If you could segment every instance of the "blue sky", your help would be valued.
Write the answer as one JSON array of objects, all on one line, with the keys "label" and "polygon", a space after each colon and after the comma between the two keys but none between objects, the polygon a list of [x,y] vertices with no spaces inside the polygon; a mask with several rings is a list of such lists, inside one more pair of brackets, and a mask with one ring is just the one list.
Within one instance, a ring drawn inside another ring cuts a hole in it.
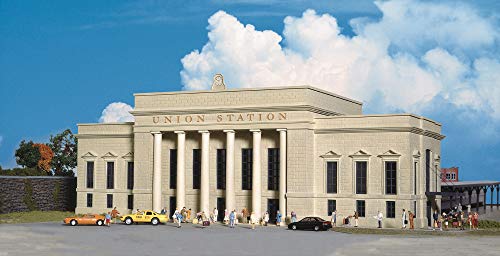
[{"label": "blue sky", "polygon": [[[233,87],[252,87],[252,77],[236,67],[243,64],[223,60],[233,53],[216,50],[224,43],[225,28],[233,26],[229,33],[242,33],[250,41],[266,29],[275,32],[265,34],[270,40],[279,36],[280,41],[273,46],[283,47],[271,53],[286,61],[292,54],[301,58],[294,66],[306,70],[311,67],[307,60],[316,59],[326,67],[342,65],[342,61],[329,61],[317,57],[319,53],[329,52],[331,59],[343,59],[342,53],[351,53],[345,60],[359,53],[371,53],[381,49],[383,53],[367,60],[387,58],[392,69],[372,71],[383,75],[368,77],[378,83],[317,79],[318,86],[365,101],[365,113],[385,113],[412,112],[430,117],[443,124],[443,132],[447,137],[442,143],[442,166],[459,166],[464,179],[500,179],[500,116],[497,108],[499,102],[497,72],[499,51],[498,36],[498,13],[500,6],[499,1],[402,1],[403,5],[384,2],[375,5],[372,1],[250,1],[219,1],[0,1],[0,143],[0,165],[5,168],[15,166],[14,151],[21,140],[47,141],[49,135],[70,128],[76,133],[76,123],[98,122],[103,110],[112,102],[122,102],[133,106],[133,92],[172,91],[198,88],[194,81],[205,81],[216,71],[229,74],[226,81]],[[325,38],[307,37],[304,28],[325,35],[337,29],[338,33]],[[275,70],[265,70],[277,75],[270,83],[293,83],[301,80],[287,81]],[[348,44],[349,48],[323,48],[327,43],[340,41]],[[350,74],[355,76],[363,66],[357,58]],[[234,48],[241,58],[256,54],[242,49]],[[208,62],[209,68],[202,73],[198,64],[202,61]],[[407,84],[417,92],[408,94],[408,88],[399,88],[397,84]],[[395,70],[406,74],[396,77],[383,73]],[[238,23],[254,25],[254,29],[238,27]],[[394,17],[401,19],[397,26],[390,22]],[[207,59],[208,52],[220,59]],[[441,20],[451,20],[440,29]],[[354,38],[362,39],[369,43],[359,45],[358,40]],[[268,59],[255,61],[266,65]],[[341,85],[327,87],[332,81]],[[407,14],[402,18],[397,14],[403,11]],[[374,49],[367,51],[366,44]],[[472,27],[464,27],[469,21]],[[213,63],[224,63],[223,67]]]}]

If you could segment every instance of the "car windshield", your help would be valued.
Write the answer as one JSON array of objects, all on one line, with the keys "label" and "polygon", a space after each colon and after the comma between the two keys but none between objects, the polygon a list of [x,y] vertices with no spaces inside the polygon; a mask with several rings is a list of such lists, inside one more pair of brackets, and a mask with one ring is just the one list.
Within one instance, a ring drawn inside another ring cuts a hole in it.
[{"label": "car windshield", "polygon": [[147,212],[146,215],[152,215],[152,212]]}]

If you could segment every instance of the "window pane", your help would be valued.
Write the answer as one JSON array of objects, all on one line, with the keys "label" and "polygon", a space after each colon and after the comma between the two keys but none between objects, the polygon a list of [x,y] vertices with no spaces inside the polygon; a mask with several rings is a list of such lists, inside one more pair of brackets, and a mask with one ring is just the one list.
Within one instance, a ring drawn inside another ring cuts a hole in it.
[{"label": "window pane", "polygon": [[225,189],[226,187],[226,149],[217,149],[217,189]]},{"label": "window pane", "polygon": [[359,161],[357,162],[356,163],[356,194],[366,194],[367,192],[367,162],[365,161]]},{"label": "window pane", "polygon": [[327,162],[327,193],[337,193],[337,162]]},{"label": "window pane", "polygon": [[275,191],[279,189],[279,167],[280,163],[279,160],[280,156],[279,158],[280,151],[279,153],[279,148],[269,148],[268,151],[268,190],[273,190]]},{"label": "window pane", "polygon": [[328,200],[328,216],[331,216],[333,211],[337,210],[336,209],[336,200]]},{"label": "window pane", "polygon": [[170,149],[170,185],[170,189],[176,189],[177,173],[177,149]]},{"label": "window pane", "polygon": [[356,202],[356,206],[359,217],[365,217],[365,201],[363,200],[357,200]]},{"label": "window pane", "polygon": [[87,162],[87,176],[86,187],[89,188],[93,188],[94,172],[94,162]]},{"label": "window pane", "polygon": [[134,183],[134,162],[128,162],[127,175],[127,189],[133,189]]},{"label": "window pane", "polygon": [[133,209],[133,195],[128,195],[128,200],[127,209]]},{"label": "window pane", "polygon": [[387,161],[389,162],[385,162],[386,183],[386,194],[397,194],[397,188],[396,184],[397,176],[396,170],[397,162],[393,161]]},{"label": "window pane", "polygon": [[386,204],[386,217],[389,218],[395,218],[395,201],[387,201]]},{"label": "window pane", "polygon": [[242,190],[251,190],[252,188],[252,151],[251,147],[246,149],[242,149]]},{"label": "window pane", "polygon": [[114,187],[114,162],[107,162],[107,189],[113,189]]},{"label": "window pane", "polygon": [[201,153],[200,149],[193,149],[193,189],[200,189],[201,181]]},{"label": "window pane", "polygon": [[92,207],[93,205],[93,194],[89,193],[87,193],[87,207]]},{"label": "window pane", "polygon": [[113,208],[113,195],[111,194],[107,194],[107,208]]}]

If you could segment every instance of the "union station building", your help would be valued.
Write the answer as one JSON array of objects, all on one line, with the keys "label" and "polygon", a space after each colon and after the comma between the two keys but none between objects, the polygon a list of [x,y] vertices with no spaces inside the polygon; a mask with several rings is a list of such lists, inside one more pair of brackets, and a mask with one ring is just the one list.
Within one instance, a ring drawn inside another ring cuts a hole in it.
[{"label": "union station building", "polygon": [[339,220],[358,211],[360,226],[376,226],[374,217],[380,210],[384,216],[384,226],[400,227],[402,208],[416,213],[415,225],[420,228],[430,224],[431,214],[440,204],[440,160],[441,125],[433,120],[410,114],[363,115],[361,102],[309,86],[226,89],[221,75],[216,75],[211,90],[149,93],[135,93],[135,109],[131,112],[136,122],[78,124],[78,160],[77,213],[107,212],[115,206],[122,214],[137,209],[152,209],[159,212],[165,206],[170,213],[185,206],[195,212],[212,212],[216,206],[222,214],[224,209],[241,211],[244,207],[261,217],[268,210],[272,221],[277,209],[287,217],[294,210],[300,218],[311,215],[327,218],[336,209]]}]

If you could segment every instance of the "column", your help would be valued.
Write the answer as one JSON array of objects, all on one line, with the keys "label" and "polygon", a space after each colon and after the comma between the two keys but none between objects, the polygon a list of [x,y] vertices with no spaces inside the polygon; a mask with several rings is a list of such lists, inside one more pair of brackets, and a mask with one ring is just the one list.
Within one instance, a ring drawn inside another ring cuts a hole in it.
[{"label": "column", "polygon": [[286,187],[287,159],[287,134],[286,129],[277,129],[280,135],[280,152],[279,150],[280,158],[279,181],[279,210],[283,217],[281,222],[285,222],[287,214],[286,209]]},{"label": "column", "polygon": [[493,210],[493,201],[494,203],[493,198],[494,186],[492,186],[494,185],[490,186],[490,210]]},{"label": "column", "polygon": [[253,145],[252,158],[253,156],[252,165],[252,210],[258,217],[262,217],[261,210],[261,161],[260,157],[261,151],[260,153],[261,139],[261,131],[257,129],[258,130],[250,130],[253,134]]},{"label": "column", "polygon": [[[235,185],[234,178],[235,180],[234,167],[234,153],[235,131],[233,130],[223,130],[226,134],[226,199],[225,197],[226,203],[226,209],[231,212],[235,207]],[[219,211],[223,210],[225,209],[219,209]]]},{"label": "column", "polygon": [[176,131],[177,137],[177,168],[176,201],[177,207],[180,211],[185,205],[185,131]]},{"label": "column", "polygon": [[496,203],[497,209],[498,209],[500,205],[499,195],[500,187],[499,185],[496,186],[497,194],[496,198],[497,200],[497,205]]},{"label": "column", "polygon": [[201,210],[205,212],[208,216],[210,212],[209,199],[209,145],[210,135],[209,131],[198,131],[202,134],[201,153],[201,173],[200,196],[200,205]]},{"label": "column", "polygon": [[160,212],[162,207],[161,202],[161,152],[162,136],[162,132],[152,132],[154,137],[153,154],[154,152],[153,159],[154,163],[153,168],[153,182],[152,205],[153,211]]},{"label": "column", "polygon": [[481,189],[480,187],[476,187],[476,212],[479,212],[479,208],[480,194]]},{"label": "column", "polygon": [[486,212],[486,208],[487,200],[486,202],[487,196],[487,189],[488,189],[486,185],[484,188],[483,186],[483,190],[484,196],[483,194],[484,198],[483,197],[484,201],[483,206],[484,212],[485,214]]}]

